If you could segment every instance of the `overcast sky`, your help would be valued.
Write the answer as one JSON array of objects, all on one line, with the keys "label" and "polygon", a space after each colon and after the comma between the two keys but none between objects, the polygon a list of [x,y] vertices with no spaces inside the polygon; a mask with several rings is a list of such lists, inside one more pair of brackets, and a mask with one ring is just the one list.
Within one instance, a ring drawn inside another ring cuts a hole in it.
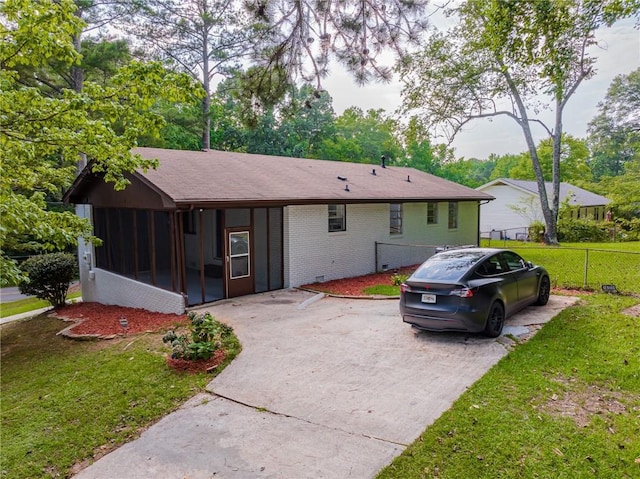
[{"label": "overcast sky", "polygon": [[[564,131],[577,137],[585,137],[588,122],[597,114],[597,105],[605,96],[608,87],[614,77],[620,74],[627,74],[640,67],[640,31],[634,27],[634,20],[626,20],[606,29],[602,29],[597,32],[598,43],[604,48],[592,50],[593,56],[598,58],[596,65],[597,73],[595,77],[582,83],[567,105],[564,118]],[[521,130],[512,119],[498,118],[492,121],[478,120],[471,122],[453,143],[457,157],[475,158],[486,158],[491,154],[521,153],[527,149]],[[390,84],[372,84],[360,87],[338,66],[334,65],[330,77],[322,83],[333,99],[334,110],[338,115],[351,106],[357,106],[365,110],[373,108],[381,108],[392,115],[401,103],[400,91],[401,87],[400,82],[396,80]],[[546,120],[553,118],[551,112]]]}]

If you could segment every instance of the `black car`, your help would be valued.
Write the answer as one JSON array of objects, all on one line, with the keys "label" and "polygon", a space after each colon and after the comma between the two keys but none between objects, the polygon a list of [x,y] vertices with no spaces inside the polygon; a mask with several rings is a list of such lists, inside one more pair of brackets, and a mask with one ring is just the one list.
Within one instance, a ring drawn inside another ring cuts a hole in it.
[{"label": "black car", "polygon": [[435,254],[419,267],[401,286],[400,311],[404,321],[419,329],[431,331],[457,331],[482,332],[491,337],[500,336],[505,318],[532,304],[544,305],[548,302],[550,293],[550,280],[546,269],[526,261],[516,253],[508,250],[485,248],[465,248],[445,251]]}]

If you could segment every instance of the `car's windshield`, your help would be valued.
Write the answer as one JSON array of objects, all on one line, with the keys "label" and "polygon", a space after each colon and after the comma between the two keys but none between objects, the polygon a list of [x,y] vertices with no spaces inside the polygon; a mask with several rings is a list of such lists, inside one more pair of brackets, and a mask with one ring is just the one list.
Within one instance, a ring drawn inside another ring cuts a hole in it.
[{"label": "car's windshield", "polygon": [[471,266],[472,266],[485,256],[485,253],[480,251],[474,252],[460,252],[450,251],[435,255],[428,260],[413,274],[412,278],[422,280],[448,281],[457,280],[467,272]]}]

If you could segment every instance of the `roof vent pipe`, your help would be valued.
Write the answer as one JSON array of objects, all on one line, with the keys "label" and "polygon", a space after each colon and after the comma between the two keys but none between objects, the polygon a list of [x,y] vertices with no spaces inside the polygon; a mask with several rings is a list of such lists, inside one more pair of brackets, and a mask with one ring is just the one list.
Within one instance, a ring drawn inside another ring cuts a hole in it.
[{"label": "roof vent pipe", "polygon": [[407,180],[407,182],[411,182],[410,177],[410,175],[408,175],[407,178],[406,182]]},{"label": "roof vent pipe", "polygon": [[373,169],[372,170],[372,175],[376,176],[376,172],[375,168]]},{"label": "roof vent pipe", "polygon": [[349,192],[350,191],[349,187],[348,183],[343,190]]},{"label": "roof vent pipe", "polygon": [[385,165],[386,160],[386,156],[384,155],[382,155],[381,158],[381,166],[382,168],[386,168],[386,163]]}]

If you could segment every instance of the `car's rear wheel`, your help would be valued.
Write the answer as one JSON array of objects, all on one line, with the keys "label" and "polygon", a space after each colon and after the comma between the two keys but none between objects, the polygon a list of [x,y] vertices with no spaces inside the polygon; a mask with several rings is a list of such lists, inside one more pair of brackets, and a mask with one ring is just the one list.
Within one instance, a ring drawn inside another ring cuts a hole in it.
[{"label": "car's rear wheel", "polygon": [[535,304],[540,306],[544,306],[548,303],[550,295],[550,282],[549,277],[545,276],[541,280],[539,285],[538,296],[537,300]]},{"label": "car's rear wheel", "polygon": [[491,306],[485,327],[484,333],[490,337],[496,337],[500,335],[502,331],[504,325],[505,315],[504,308],[501,303],[494,302]]}]

